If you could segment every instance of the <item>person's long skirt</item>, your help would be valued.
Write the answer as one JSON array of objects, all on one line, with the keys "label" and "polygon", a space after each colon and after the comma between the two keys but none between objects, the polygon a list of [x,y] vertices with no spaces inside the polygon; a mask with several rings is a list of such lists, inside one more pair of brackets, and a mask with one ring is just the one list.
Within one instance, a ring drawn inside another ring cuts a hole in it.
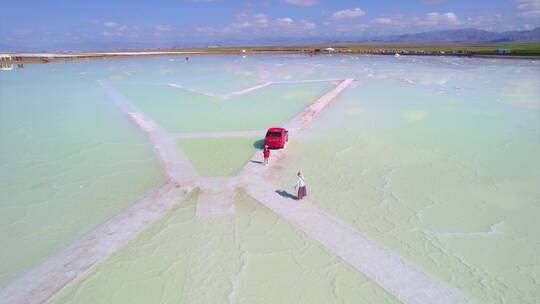
[{"label": "person's long skirt", "polygon": [[308,195],[307,194],[306,186],[301,186],[303,187],[299,187],[298,192],[298,199],[300,200],[304,198],[304,197]]}]

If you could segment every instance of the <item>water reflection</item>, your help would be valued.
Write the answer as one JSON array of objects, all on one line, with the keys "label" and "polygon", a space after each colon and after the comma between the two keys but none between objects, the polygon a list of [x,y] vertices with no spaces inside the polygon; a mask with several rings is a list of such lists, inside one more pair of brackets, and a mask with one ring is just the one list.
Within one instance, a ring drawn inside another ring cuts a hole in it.
[{"label": "water reflection", "polygon": [[9,65],[7,64],[4,64],[0,65],[0,70],[3,71],[9,71],[13,70],[14,66],[10,64]]}]

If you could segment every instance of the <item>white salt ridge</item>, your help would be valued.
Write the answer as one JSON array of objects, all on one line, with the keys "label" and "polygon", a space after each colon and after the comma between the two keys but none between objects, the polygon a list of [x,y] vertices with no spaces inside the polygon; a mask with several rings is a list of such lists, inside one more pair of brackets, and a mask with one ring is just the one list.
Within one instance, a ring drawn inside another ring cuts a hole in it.
[{"label": "white salt ridge", "polygon": [[170,179],[174,182],[180,183],[190,181],[197,175],[195,170],[187,158],[179,148],[175,141],[175,138],[164,131],[154,122],[135,107],[122,95],[115,90],[109,85],[105,83],[101,83],[101,85],[109,97],[119,108],[123,112],[132,117],[137,124],[145,131],[151,142],[163,168]]},{"label": "white salt ridge", "polygon": [[194,93],[210,97],[218,98],[222,98],[218,95],[217,95],[203,91],[198,90],[194,89],[187,88],[181,85],[172,83],[169,83],[168,86],[184,90]]},{"label": "white salt ridge", "polygon": [[268,82],[258,85],[245,89],[233,92],[228,94],[222,95],[223,100],[224,99],[228,99],[232,97],[243,95],[254,91],[268,86],[272,84],[272,82]]},{"label": "white salt ridge", "polygon": [[269,81],[244,89],[224,94],[216,94],[208,92],[186,87],[182,85],[174,83],[165,84],[169,86],[180,89],[194,93],[223,100],[231,99],[230,98],[247,94],[271,85],[280,84],[286,84],[307,83],[324,82],[337,81],[341,81],[341,79],[313,79],[311,80],[295,80],[273,81]]},{"label": "white salt ridge", "polygon": [[134,112],[129,112],[128,114],[144,131],[149,132],[155,131],[158,127],[153,121],[146,119],[146,117],[140,113]]},{"label": "white salt ridge", "polygon": [[321,111],[331,102],[346,88],[354,82],[354,79],[347,79],[340,82],[336,87],[319,98],[302,112],[296,116],[289,122],[284,126],[288,129],[300,129],[306,126]]},{"label": "white salt ridge", "polygon": [[225,177],[209,177],[207,178],[199,178],[197,182],[197,186],[202,189],[205,189],[199,194],[196,209],[196,216],[199,217],[217,215],[221,215],[234,214],[235,209],[234,207],[235,191],[237,184],[237,179]]}]

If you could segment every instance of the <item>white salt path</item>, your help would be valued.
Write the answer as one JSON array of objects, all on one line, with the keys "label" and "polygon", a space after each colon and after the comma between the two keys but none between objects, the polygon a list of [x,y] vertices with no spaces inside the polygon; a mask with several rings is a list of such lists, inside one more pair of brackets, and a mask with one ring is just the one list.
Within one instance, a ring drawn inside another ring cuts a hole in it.
[{"label": "white salt path", "polygon": [[327,82],[338,81],[342,81],[342,79],[313,79],[311,80],[297,80],[275,81],[270,81],[237,91],[232,92],[225,94],[216,94],[186,87],[182,85],[174,83],[169,83],[165,85],[169,85],[168,86],[188,91],[194,93],[219,99],[224,100],[230,99],[230,98],[246,94],[268,86],[276,84],[287,84],[304,83]]},{"label": "white salt path", "polygon": [[168,86],[184,90],[194,93],[210,97],[217,98],[221,98],[221,96],[203,91],[198,90],[194,89],[187,88],[181,85],[172,83],[169,83]]},{"label": "white salt path", "polygon": [[237,96],[249,93],[259,89],[263,88],[272,84],[272,82],[268,82],[258,85],[242,90],[238,91],[223,95],[222,98],[227,99]]},{"label": "white salt path", "polygon": [[346,88],[354,82],[354,79],[347,79],[342,81],[333,89],[322,96],[309,106],[302,112],[295,117],[289,122],[284,126],[288,129],[301,129],[311,122],[317,114],[325,108],[329,104]]},{"label": "white salt path", "polygon": [[192,189],[189,185],[181,186],[177,184],[169,183],[157,191],[150,194],[129,208],[104,223],[88,234],[21,277],[17,279],[0,291],[0,303],[11,304],[26,304],[45,303],[67,284],[75,280],[92,267],[126,244],[133,236],[149,224],[158,220],[177,203],[181,202]]},{"label": "white salt path", "polygon": [[237,184],[237,180],[235,178],[227,177],[208,177],[204,178],[199,178],[196,185],[202,190],[199,194],[196,209],[196,217],[219,215],[234,214],[235,209],[234,206],[234,202]]},{"label": "white salt path", "polygon": [[135,122],[137,124],[141,127],[144,131],[149,132],[155,131],[158,127],[153,121],[147,120],[145,116],[140,113],[133,112],[129,112],[128,114]]},{"label": "white salt path", "polygon": [[147,117],[127,100],[125,97],[114,89],[108,83],[100,83],[111,101],[115,103],[121,111],[125,113],[134,120],[141,129],[145,131],[150,140],[163,169],[172,181],[179,183],[192,181],[193,178],[197,176],[196,172],[187,158],[179,148],[175,141],[175,137],[168,134],[149,118]]}]

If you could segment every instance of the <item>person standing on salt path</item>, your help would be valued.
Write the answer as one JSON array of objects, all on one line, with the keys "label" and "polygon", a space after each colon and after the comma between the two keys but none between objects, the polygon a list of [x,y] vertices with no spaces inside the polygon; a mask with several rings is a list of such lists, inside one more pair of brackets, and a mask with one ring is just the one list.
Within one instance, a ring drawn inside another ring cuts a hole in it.
[{"label": "person standing on salt path", "polygon": [[268,146],[266,144],[265,147],[263,151],[264,164],[265,166],[269,163],[268,162],[270,155],[270,151]]},{"label": "person standing on salt path", "polygon": [[297,175],[297,182],[295,188],[298,192],[297,198],[298,200],[302,200],[306,195],[307,197],[307,193],[305,180],[303,174],[299,171]]}]

